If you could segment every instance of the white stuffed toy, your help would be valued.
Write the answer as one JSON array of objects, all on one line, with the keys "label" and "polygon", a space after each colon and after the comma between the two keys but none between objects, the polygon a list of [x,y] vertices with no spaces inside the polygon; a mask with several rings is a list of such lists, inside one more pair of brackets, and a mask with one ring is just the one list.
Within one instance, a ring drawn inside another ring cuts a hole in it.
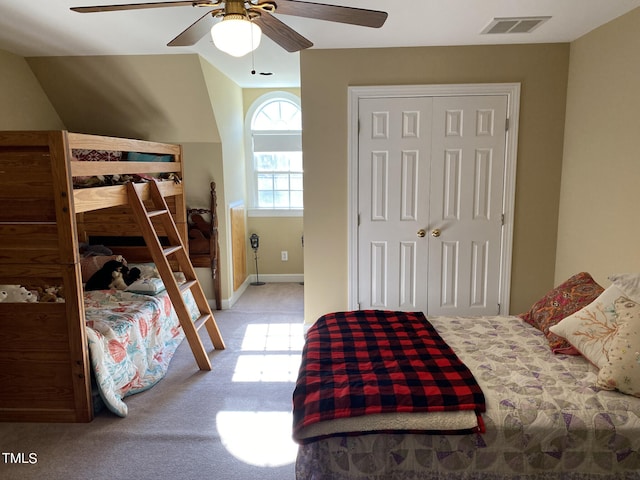
[{"label": "white stuffed toy", "polygon": [[37,302],[37,297],[33,293],[29,291],[25,288],[19,285],[0,285],[0,291],[4,291],[7,295],[3,302],[7,303],[11,302],[16,303],[28,303]]}]

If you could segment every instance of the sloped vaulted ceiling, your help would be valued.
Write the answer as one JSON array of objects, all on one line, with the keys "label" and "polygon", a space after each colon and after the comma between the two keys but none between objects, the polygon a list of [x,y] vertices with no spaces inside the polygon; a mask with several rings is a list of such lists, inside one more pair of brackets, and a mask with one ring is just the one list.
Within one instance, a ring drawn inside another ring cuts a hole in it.
[{"label": "sloped vaulted ceiling", "polygon": [[26,59],[68,130],[79,132],[175,143],[198,142],[221,142],[209,94],[204,80],[199,56],[194,54],[179,55],[103,56],[65,57],[36,57]]}]

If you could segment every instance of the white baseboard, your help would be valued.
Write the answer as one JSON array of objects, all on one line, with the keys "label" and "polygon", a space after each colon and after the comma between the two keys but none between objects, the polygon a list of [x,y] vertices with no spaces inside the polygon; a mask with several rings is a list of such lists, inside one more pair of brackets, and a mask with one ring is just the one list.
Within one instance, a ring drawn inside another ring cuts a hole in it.
[{"label": "white baseboard", "polygon": [[249,276],[249,284],[258,281],[268,283],[302,283],[304,280],[304,274],[260,274],[257,276],[253,274]]}]

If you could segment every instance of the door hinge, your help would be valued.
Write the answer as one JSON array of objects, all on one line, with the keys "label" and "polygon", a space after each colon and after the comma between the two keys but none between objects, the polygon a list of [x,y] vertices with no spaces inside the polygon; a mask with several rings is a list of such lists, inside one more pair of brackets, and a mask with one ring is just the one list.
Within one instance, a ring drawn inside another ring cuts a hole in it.
[{"label": "door hinge", "polygon": [[505,131],[509,131],[509,118],[507,117],[505,121]]},{"label": "door hinge", "polygon": [[505,222],[505,214],[503,214],[505,213],[501,214],[501,225],[504,226]]},{"label": "door hinge", "polygon": [[498,308],[498,314],[502,313],[501,312],[501,304],[499,303],[497,304]]},{"label": "door hinge", "polygon": [[358,213],[357,218],[357,225],[359,228],[360,224],[360,213]]}]

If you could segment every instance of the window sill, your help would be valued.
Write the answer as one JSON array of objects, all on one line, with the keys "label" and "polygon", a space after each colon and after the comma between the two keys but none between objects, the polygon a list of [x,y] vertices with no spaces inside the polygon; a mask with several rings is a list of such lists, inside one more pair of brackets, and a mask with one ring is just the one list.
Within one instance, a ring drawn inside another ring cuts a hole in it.
[{"label": "window sill", "polygon": [[251,217],[303,217],[304,211],[303,209],[275,209],[253,208],[249,208],[248,211],[248,216]]}]

